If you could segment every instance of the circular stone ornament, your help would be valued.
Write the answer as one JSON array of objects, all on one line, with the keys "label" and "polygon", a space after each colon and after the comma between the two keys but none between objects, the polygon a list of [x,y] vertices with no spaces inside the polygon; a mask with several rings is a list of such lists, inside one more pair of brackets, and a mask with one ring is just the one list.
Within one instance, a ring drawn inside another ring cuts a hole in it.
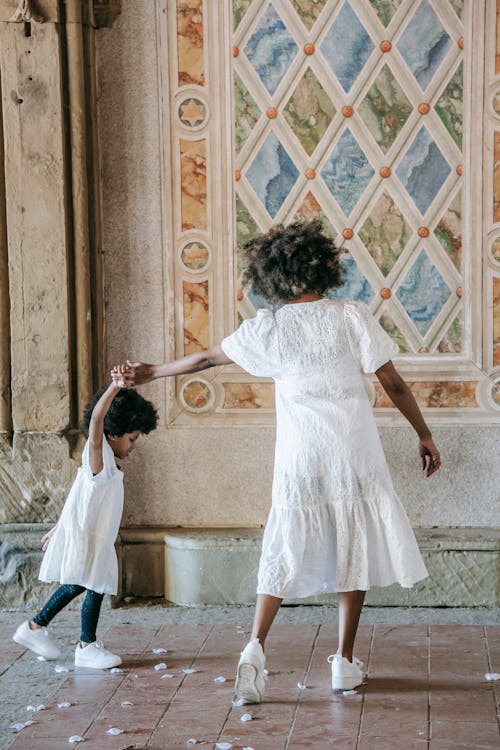
[{"label": "circular stone ornament", "polygon": [[189,270],[193,272],[203,271],[207,266],[210,260],[210,252],[208,247],[202,241],[191,241],[182,248],[181,255],[181,260],[184,266]]},{"label": "circular stone ornament", "polygon": [[178,116],[181,123],[186,127],[191,129],[200,128],[206,123],[207,117],[207,109],[204,103],[199,98],[190,97],[180,102],[178,109]]},{"label": "circular stone ornament", "polygon": [[180,394],[180,398],[183,405],[189,412],[196,413],[201,413],[209,411],[212,408],[215,401],[215,393],[211,384],[202,378],[194,378],[183,383]]}]

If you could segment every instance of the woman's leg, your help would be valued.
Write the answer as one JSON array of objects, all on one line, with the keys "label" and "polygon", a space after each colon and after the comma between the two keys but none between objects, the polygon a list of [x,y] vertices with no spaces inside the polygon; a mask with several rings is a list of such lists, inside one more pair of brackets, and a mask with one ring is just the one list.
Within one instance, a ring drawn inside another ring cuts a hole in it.
[{"label": "woman's leg", "polygon": [[257,597],[252,630],[251,639],[256,638],[258,639],[263,649],[266,637],[282,602],[282,598],[278,598],[267,594],[258,594]]},{"label": "woman's leg", "polygon": [[357,590],[348,592],[338,592],[338,598],[339,620],[338,624],[339,640],[337,653],[352,661],[354,644],[366,592]]},{"label": "woman's leg", "polygon": [[88,589],[83,603],[81,615],[81,635],[80,639],[83,646],[96,641],[96,630],[104,594],[95,592]]},{"label": "woman's leg", "polygon": [[53,618],[78,595],[85,591],[85,587],[71,584],[62,584],[54,593],[36,616],[32,620],[29,624],[30,629],[46,627]]}]

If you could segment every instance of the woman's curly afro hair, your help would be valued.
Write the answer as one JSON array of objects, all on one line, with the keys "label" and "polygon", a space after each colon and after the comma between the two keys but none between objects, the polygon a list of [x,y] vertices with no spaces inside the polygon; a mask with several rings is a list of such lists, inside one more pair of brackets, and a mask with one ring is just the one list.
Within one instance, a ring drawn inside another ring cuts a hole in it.
[{"label": "woman's curly afro hair", "polygon": [[[104,435],[118,437],[138,430],[145,435],[156,428],[158,420],[158,414],[152,403],[144,398],[134,389],[121,389],[116,394],[104,419]],[[96,392],[84,410],[81,426],[82,432],[88,437],[89,427],[93,409],[107,388],[107,385]]]},{"label": "woman's curly afro hair", "polygon": [[340,253],[333,240],[325,234],[320,220],[314,220],[307,223],[297,222],[288,226],[278,225],[247,243],[244,248],[248,264],[243,276],[243,282],[252,286],[253,290],[271,303],[284,303],[303,294],[312,293],[322,295],[328,290],[340,286],[343,281],[344,270],[339,257]]}]

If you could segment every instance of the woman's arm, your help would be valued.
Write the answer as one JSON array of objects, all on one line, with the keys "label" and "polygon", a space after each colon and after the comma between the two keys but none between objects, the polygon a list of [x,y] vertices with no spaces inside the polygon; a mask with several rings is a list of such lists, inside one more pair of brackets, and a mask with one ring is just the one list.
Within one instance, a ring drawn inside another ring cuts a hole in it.
[{"label": "woman's arm", "polygon": [[159,378],[192,373],[220,365],[231,364],[232,360],[225,355],[220,345],[210,349],[185,356],[172,362],[159,365],[155,365],[138,362],[134,363],[127,361],[127,365],[122,374],[123,384],[128,387],[138,386]]},{"label": "woman's arm", "polygon": [[413,427],[419,436],[419,450],[422,461],[422,467],[428,477],[439,469],[441,464],[440,454],[433,441],[431,433],[427,425],[412,393],[403,379],[390,361],[378,369],[375,373],[385,391],[394,404]]},{"label": "woman's arm", "polygon": [[114,378],[93,409],[90,421],[88,438],[89,444],[89,463],[93,474],[97,474],[101,472],[103,468],[103,463],[102,448],[104,432],[104,419],[116,394],[120,389],[119,381],[124,376],[118,371],[111,376]]}]

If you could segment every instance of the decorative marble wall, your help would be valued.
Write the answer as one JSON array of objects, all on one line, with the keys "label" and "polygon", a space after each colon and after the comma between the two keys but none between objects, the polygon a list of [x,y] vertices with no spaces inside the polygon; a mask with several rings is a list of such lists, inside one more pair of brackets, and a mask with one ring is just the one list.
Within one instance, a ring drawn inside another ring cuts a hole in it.
[{"label": "decorative marble wall", "polygon": [[[433,408],[433,418],[456,420],[465,403],[465,419],[498,421],[500,413],[488,376],[494,379],[500,346],[496,292],[489,291],[493,318],[480,306],[485,293],[476,277],[483,258],[471,221],[473,177],[461,168],[480,153],[481,140],[471,126],[481,98],[470,80],[473,67],[484,62],[481,48],[471,42],[483,33],[477,2],[422,0],[415,3],[354,0],[229,0],[214,4],[196,0],[176,0],[176,17],[170,16],[169,39],[177,69],[171,73],[170,125],[179,166],[172,186],[179,191],[177,224],[172,235],[178,247],[174,296],[184,299],[175,326],[185,331],[177,353],[194,351],[216,342],[267,302],[241,286],[244,242],[273,225],[318,216],[343,250],[347,281],[332,297],[363,300],[400,347],[399,367],[409,380],[426,382],[433,392],[431,408],[426,388],[414,391],[423,409]],[[199,407],[205,421],[218,421],[239,413],[238,419],[249,420],[252,409],[259,410],[264,423],[273,418],[271,400],[255,397],[256,380],[235,368],[227,367],[200,380],[213,396]],[[190,423],[197,409],[183,400],[183,378],[177,385],[178,402],[170,412],[170,423]],[[394,419],[393,408],[384,400],[373,401],[378,417]],[[469,385],[457,401],[455,374],[457,367]],[[495,172],[494,221],[500,207],[500,179]],[[483,327],[493,326],[493,338],[483,347]],[[241,393],[235,398],[236,382],[241,383]]]}]

